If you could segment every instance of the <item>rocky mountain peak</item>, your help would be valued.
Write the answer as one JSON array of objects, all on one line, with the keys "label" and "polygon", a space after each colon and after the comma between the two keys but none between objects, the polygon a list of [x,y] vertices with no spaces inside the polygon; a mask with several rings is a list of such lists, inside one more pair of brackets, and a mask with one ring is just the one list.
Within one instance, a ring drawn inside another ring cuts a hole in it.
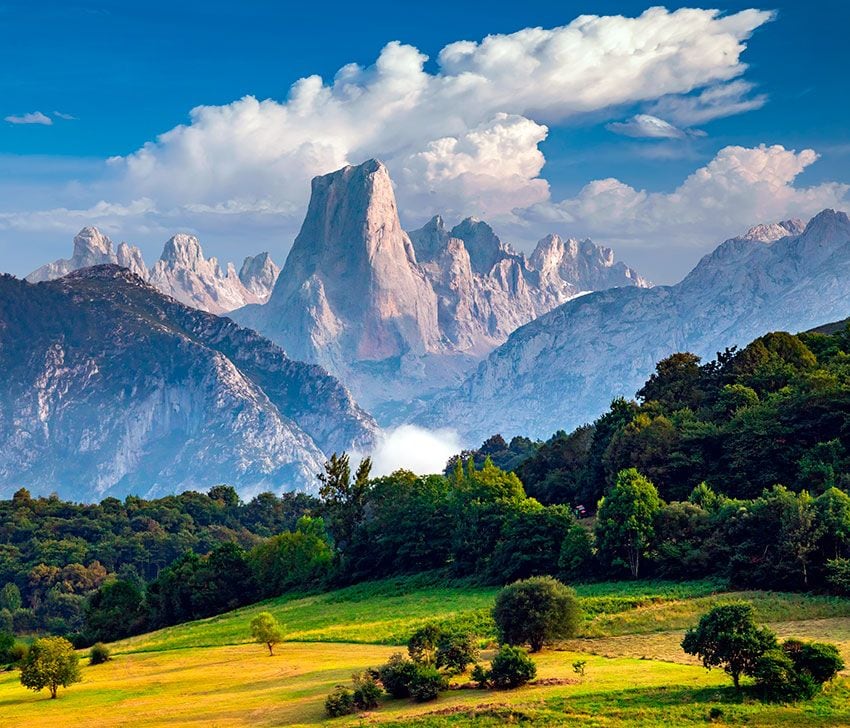
[{"label": "rocky mountain peak", "polygon": [[198,238],[192,235],[179,233],[170,238],[165,244],[160,259],[172,266],[178,266],[190,269],[194,269],[206,261]]},{"label": "rocky mountain peak", "polygon": [[79,267],[85,267],[85,265],[94,265],[106,262],[114,256],[112,241],[96,227],[84,227],[73,239],[73,253],[72,260],[82,263]]},{"label": "rocky mountain peak", "polygon": [[450,237],[443,219],[440,215],[434,215],[422,228],[409,232],[418,262],[427,262],[436,258],[445,247]]},{"label": "rocky mountain peak", "polygon": [[478,273],[485,274],[489,273],[502,256],[505,248],[502,243],[489,224],[474,217],[468,217],[462,221],[451,230],[450,236],[463,240],[470,257],[473,270]]},{"label": "rocky mountain peak", "polygon": [[797,235],[801,233],[805,227],[804,222],[798,219],[790,219],[783,221],[757,225],[752,227],[738,239],[742,240],[769,243],[773,242],[789,235]]},{"label": "rocky mountain peak", "polygon": [[238,274],[238,278],[246,289],[264,301],[268,299],[273,289],[281,268],[273,261],[268,252],[263,252],[255,256],[249,256],[245,258]]},{"label": "rocky mountain peak", "polygon": [[329,365],[343,350],[357,360],[381,360],[414,352],[422,353],[440,348],[435,295],[417,264],[412,242],[400,224],[394,192],[386,167],[375,159],[314,178],[308,210],[269,303],[277,321],[287,321],[283,344],[294,356]]}]

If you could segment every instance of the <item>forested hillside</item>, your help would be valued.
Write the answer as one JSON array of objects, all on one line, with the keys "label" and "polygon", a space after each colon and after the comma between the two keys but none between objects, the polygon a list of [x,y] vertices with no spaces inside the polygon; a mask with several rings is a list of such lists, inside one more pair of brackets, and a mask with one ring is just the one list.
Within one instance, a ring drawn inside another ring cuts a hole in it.
[{"label": "forested hillside", "polygon": [[767,334],[740,351],[725,351],[708,364],[685,352],[663,360],[633,401],[617,400],[597,422],[541,442],[492,436],[479,451],[454,457],[443,475],[418,476],[406,471],[373,479],[368,458],[353,469],[346,455],[332,456],[319,476],[319,498],[263,495],[244,505],[228,486],[151,501],[107,499],[97,506],[72,505],[53,498],[32,500],[24,490],[0,505],[2,521],[0,616],[9,630],[50,630],[74,635],[79,643],[109,639],[217,613],[268,596],[433,570],[467,583],[502,584],[535,575],[554,575],[571,583],[623,578],[714,579],[742,588],[847,591],[850,584],[850,498],[847,494],[850,444],[850,330],[831,333]]}]

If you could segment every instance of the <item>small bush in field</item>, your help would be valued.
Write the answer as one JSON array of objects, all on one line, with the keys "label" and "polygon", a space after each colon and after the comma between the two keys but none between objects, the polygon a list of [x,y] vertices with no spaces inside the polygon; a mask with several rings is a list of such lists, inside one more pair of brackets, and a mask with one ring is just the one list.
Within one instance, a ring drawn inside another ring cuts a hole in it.
[{"label": "small bush in field", "polygon": [[518,687],[527,683],[536,676],[536,665],[523,648],[507,645],[503,645],[491,661],[491,666],[487,674],[487,680],[489,684],[498,689],[509,689]]},{"label": "small bush in field", "polygon": [[468,633],[448,632],[443,632],[437,641],[436,660],[436,666],[458,674],[462,673],[477,659],[479,652],[474,636]]},{"label": "small bush in field", "polygon": [[448,684],[444,675],[435,667],[423,665],[418,665],[414,675],[409,685],[410,696],[417,702],[425,702],[436,699],[440,692],[448,689]]},{"label": "small bush in field", "polygon": [[325,703],[325,710],[328,716],[332,718],[349,715],[355,712],[355,702],[353,693],[345,686],[339,685],[327,696]]},{"label": "small bush in field", "polygon": [[89,652],[89,665],[97,665],[105,663],[111,659],[110,650],[102,643],[99,642],[92,646]]},{"label": "small bush in field", "polygon": [[404,698],[410,696],[410,686],[417,670],[417,664],[403,657],[401,653],[394,653],[388,662],[378,669],[378,673],[380,681],[386,691],[395,698]]},{"label": "small bush in field", "polygon": [[378,707],[379,701],[383,693],[382,689],[377,683],[373,675],[369,672],[353,674],[353,681],[354,688],[353,695],[354,704],[358,710],[371,710]]}]

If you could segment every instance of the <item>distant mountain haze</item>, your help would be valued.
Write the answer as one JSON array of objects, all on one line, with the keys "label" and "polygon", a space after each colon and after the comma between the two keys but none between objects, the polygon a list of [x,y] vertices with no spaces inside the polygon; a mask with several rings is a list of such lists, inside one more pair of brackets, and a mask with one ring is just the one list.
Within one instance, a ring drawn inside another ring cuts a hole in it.
[{"label": "distant mountain haze", "polygon": [[165,243],[162,255],[152,268],[148,269],[138,248],[123,242],[115,249],[111,240],[95,227],[85,227],[74,237],[71,259],[61,259],[38,268],[27,276],[26,280],[33,283],[58,278],[73,271],[100,264],[115,264],[127,268],[163,292],[188,305],[216,314],[225,313],[250,303],[259,303],[268,299],[280,270],[266,252],[245,259],[238,273],[232,263],[226,263],[224,271],[216,258],[205,258],[198,238],[185,234],[176,234]]},{"label": "distant mountain haze", "polygon": [[111,264],[85,268],[59,279],[35,284],[0,275],[0,432],[0,496],[8,498],[20,486],[40,494],[56,492],[66,498],[88,501],[111,495],[155,495],[230,483],[246,496],[264,490],[313,490],[326,455],[345,450],[371,451],[378,430],[372,418],[357,406],[344,387],[319,367],[293,361],[268,340],[226,319],[185,306],[155,289],[129,270]]},{"label": "distant mountain haze", "polygon": [[476,442],[493,433],[545,437],[560,429],[569,430],[600,415],[615,396],[633,397],[659,360],[674,352],[689,351],[707,359],[730,346],[741,346],[771,330],[802,331],[846,316],[850,310],[850,221],[845,213],[825,209],[804,226],[799,220],[756,226],[743,235],[725,242],[707,256],[678,285],[649,288],[623,287],[593,293],[566,303],[513,332],[462,385],[445,390],[423,405],[412,418],[422,426],[441,426],[449,419],[467,441]]}]

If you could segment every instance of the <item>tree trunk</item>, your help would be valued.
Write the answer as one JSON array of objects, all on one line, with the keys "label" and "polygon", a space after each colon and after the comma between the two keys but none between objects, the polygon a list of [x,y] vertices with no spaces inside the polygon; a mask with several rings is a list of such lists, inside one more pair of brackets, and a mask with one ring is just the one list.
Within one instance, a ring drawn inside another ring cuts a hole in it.
[{"label": "tree trunk", "polygon": [[50,688],[51,695],[51,699],[56,699],[57,695],[58,686],[56,685],[51,685]]},{"label": "tree trunk", "polygon": [[740,673],[736,671],[732,673],[732,677],[734,686],[736,690],[740,690]]},{"label": "tree trunk", "polygon": [[273,656],[273,643],[270,642],[266,644],[269,650],[270,656]]}]

